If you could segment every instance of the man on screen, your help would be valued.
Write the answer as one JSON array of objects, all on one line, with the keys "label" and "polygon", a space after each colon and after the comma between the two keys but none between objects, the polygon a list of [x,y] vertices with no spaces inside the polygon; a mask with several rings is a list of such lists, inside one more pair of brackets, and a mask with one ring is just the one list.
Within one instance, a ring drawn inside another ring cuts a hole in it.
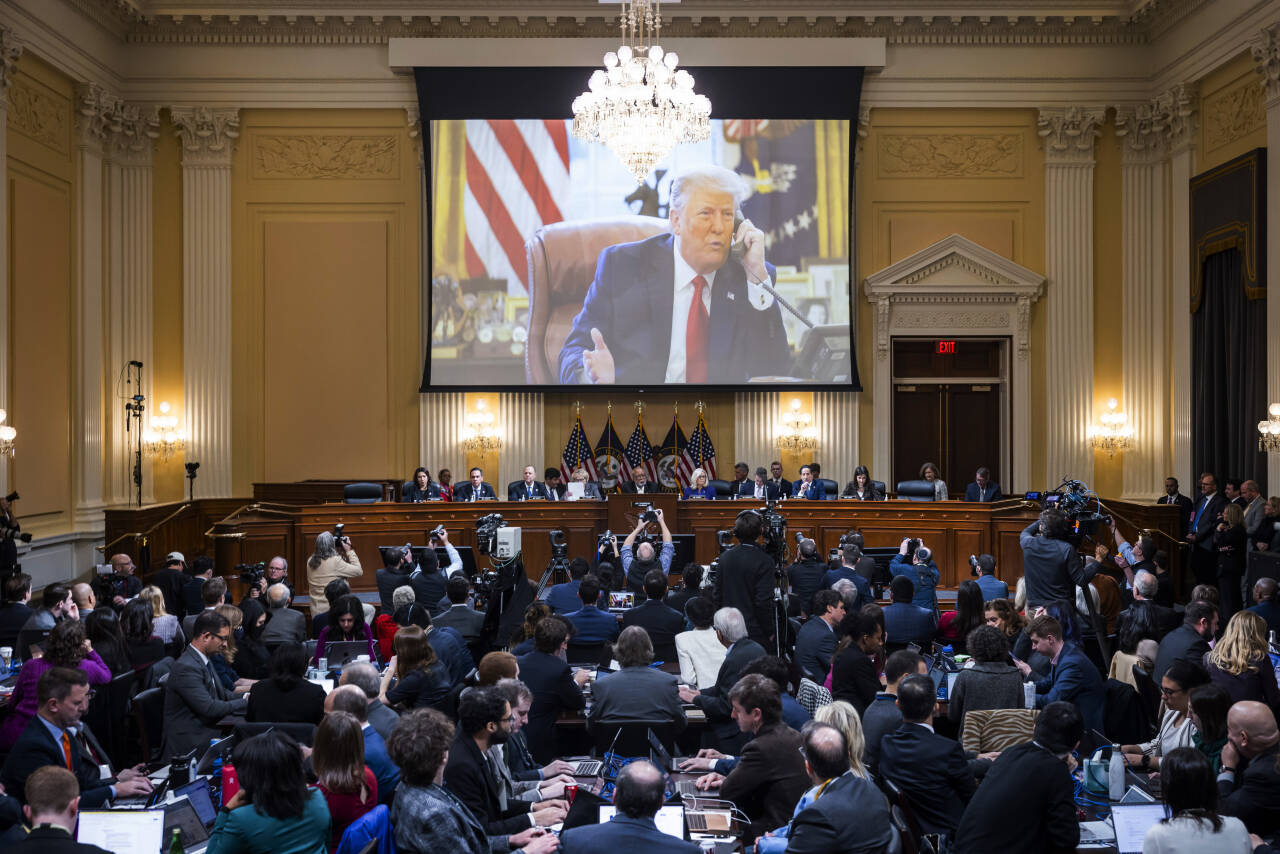
[{"label": "man on screen", "polygon": [[[764,233],[746,219],[734,230],[734,220],[745,193],[741,177],[720,166],[698,166],[672,179],[670,207],[670,233],[607,248],[601,253],[593,282],[559,356],[561,383],[612,384],[706,383],[737,384],[759,376],[784,375],[790,372],[790,355],[779,306],[760,283],[773,285],[775,270],[765,259]],[[733,242],[742,243],[741,261],[730,256]]]}]

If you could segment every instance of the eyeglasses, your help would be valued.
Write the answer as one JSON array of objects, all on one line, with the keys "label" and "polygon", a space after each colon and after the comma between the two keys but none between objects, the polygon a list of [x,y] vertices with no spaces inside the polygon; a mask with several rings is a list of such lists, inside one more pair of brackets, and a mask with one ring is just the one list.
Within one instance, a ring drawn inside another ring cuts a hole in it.
[{"label": "eyeglasses", "polygon": [[1183,692],[1183,688],[1177,688],[1171,689],[1162,685],[1160,687],[1160,691],[1163,696],[1171,696]]},{"label": "eyeglasses", "polygon": [[513,723],[516,719],[516,715],[512,714],[500,719],[499,723]]}]

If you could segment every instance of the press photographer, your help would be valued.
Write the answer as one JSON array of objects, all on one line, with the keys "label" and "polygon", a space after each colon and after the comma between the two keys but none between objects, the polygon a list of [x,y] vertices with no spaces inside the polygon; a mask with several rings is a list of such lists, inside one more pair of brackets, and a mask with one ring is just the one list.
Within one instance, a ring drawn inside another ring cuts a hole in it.
[{"label": "press photographer", "polygon": [[774,559],[758,544],[765,522],[757,510],[745,510],[738,514],[732,533],[738,544],[727,549],[717,560],[718,570],[715,574],[711,597],[716,608],[729,607],[737,608],[743,615],[749,638],[768,649],[772,647],[776,631],[774,592],[776,565]]},{"label": "press photographer", "polygon": [[358,555],[351,546],[350,539],[343,534],[344,524],[335,524],[334,530],[321,532],[316,539],[315,550],[307,562],[307,578],[313,616],[329,611],[329,604],[324,594],[326,585],[336,579],[361,577],[363,572]]},{"label": "press photographer", "polygon": [[[626,576],[627,589],[637,594],[643,593],[645,574],[654,569],[660,569],[665,576],[669,574],[671,562],[674,554],[673,538],[667,526],[662,510],[653,508],[649,505],[644,505],[644,509],[635,529],[625,539],[620,552],[621,567]],[[636,545],[636,540],[651,522],[656,522],[660,527],[662,539],[661,549],[656,549],[651,541],[645,540]]]},{"label": "press photographer", "polygon": [[92,584],[98,603],[110,603],[112,608],[118,612],[122,611],[128,600],[136,597],[141,590],[141,580],[134,574],[135,566],[132,558],[125,554],[115,554],[110,561],[111,570],[110,574],[97,575]]},{"label": "press photographer", "polygon": [[30,544],[32,538],[32,534],[22,532],[11,507],[12,503],[20,498],[16,490],[0,499],[0,578],[17,571],[17,540]]},{"label": "press photographer", "polygon": [[1098,564],[1091,560],[1087,566],[1071,541],[1074,528],[1068,516],[1056,507],[1047,507],[1041,513],[1039,519],[1026,527],[1019,536],[1022,549],[1028,614],[1037,607],[1056,600],[1074,601],[1077,586],[1084,587],[1097,572]]}]

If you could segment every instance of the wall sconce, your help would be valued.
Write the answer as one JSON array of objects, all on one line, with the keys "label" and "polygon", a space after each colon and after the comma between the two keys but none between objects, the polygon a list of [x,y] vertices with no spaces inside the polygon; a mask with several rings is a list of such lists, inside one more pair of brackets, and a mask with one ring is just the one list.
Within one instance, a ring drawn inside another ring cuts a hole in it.
[{"label": "wall sconce", "polygon": [[811,414],[801,412],[801,401],[797,398],[793,398],[789,409],[782,414],[783,428],[776,437],[780,451],[797,454],[813,450],[816,446],[816,433],[811,425],[812,419]]},{"label": "wall sconce", "polygon": [[486,453],[500,449],[503,441],[499,430],[494,427],[495,415],[487,409],[487,402],[483,399],[476,401],[476,410],[465,415],[465,427],[462,445],[466,451]]},{"label": "wall sconce", "polygon": [[1118,403],[1114,397],[1107,401],[1107,411],[1099,417],[1100,425],[1089,428],[1089,444],[1095,450],[1105,450],[1110,458],[1117,452],[1129,449],[1133,443],[1133,430],[1127,423],[1127,416],[1117,409]]},{"label": "wall sconce", "polygon": [[7,455],[11,457],[15,454],[16,437],[17,433],[16,429],[6,423],[7,413],[5,409],[0,409],[0,455]]},{"label": "wall sconce", "polygon": [[169,402],[161,402],[158,407],[160,414],[151,416],[149,425],[143,436],[144,445],[147,455],[160,461],[166,461],[176,453],[184,451],[186,446],[185,436],[179,428],[177,417],[169,414],[171,409]]},{"label": "wall sconce", "polygon": [[1258,451],[1263,452],[1275,452],[1280,451],[1280,403],[1271,403],[1268,409],[1269,419],[1258,422]]}]

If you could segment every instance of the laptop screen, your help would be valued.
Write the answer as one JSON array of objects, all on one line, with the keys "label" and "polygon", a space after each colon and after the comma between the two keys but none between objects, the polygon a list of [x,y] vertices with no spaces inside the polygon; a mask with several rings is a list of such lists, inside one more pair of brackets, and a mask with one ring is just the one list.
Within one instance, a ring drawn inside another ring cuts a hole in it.
[{"label": "laptop screen", "polygon": [[200,778],[173,791],[175,800],[185,796],[190,802],[202,823],[207,826],[211,825],[216,818],[216,809],[212,801],[207,780]]},{"label": "laptop screen", "polygon": [[1116,804],[1112,808],[1113,821],[1116,834],[1116,843],[1120,854],[1142,854],[1146,832],[1166,816],[1165,804],[1155,804],[1129,805]]},{"label": "laptop screen", "polygon": [[648,740],[651,750],[651,759],[657,767],[666,772],[675,770],[671,757],[662,742],[650,728],[648,731]]},{"label": "laptop screen", "polygon": [[625,592],[609,592],[609,609],[629,609],[633,607],[635,596],[634,592],[627,591]]},{"label": "laptop screen", "polygon": [[[684,828],[685,824],[683,806],[662,806],[658,811],[654,818],[657,828],[662,832],[681,840],[685,838]],[[599,823],[610,821],[616,813],[616,807],[612,805],[601,805],[599,809]]]},{"label": "laptop screen", "polygon": [[199,844],[210,838],[205,824],[201,820],[190,800],[180,800],[165,805],[163,829],[165,841],[171,837],[174,827],[181,831],[181,843],[185,849]]},{"label": "laptop screen", "polygon": [[95,845],[114,854],[135,854],[139,852],[158,852],[162,847],[165,818],[165,813],[159,810],[124,811],[80,811],[76,838],[81,843]]}]

